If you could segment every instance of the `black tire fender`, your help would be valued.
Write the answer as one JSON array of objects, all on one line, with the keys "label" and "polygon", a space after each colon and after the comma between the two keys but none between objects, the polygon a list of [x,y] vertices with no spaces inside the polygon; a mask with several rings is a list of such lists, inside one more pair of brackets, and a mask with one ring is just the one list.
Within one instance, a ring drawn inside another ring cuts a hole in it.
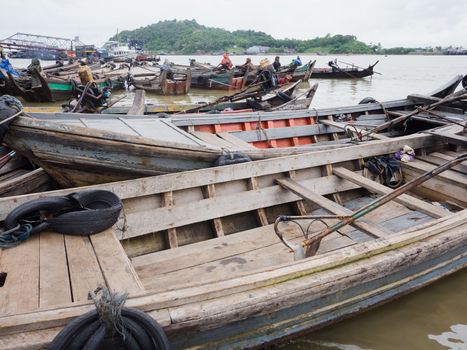
[{"label": "black tire fender", "polygon": [[357,104],[364,104],[373,103],[377,102],[374,98],[370,97],[367,97],[363,99]]}]

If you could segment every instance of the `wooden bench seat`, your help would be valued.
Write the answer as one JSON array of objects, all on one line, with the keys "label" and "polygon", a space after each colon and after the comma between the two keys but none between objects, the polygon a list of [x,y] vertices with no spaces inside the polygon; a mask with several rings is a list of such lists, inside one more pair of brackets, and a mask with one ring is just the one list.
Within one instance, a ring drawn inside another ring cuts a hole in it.
[{"label": "wooden bench seat", "polygon": [[58,234],[53,232],[44,232],[34,235],[18,246],[0,251],[0,272],[6,273],[4,285],[0,287],[0,315],[11,314],[30,311],[41,308],[48,308],[67,305],[76,302],[84,302],[88,300],[88,292],[95,289],[99,286],[106,286],[112,290],[133,293],[143,290],[142,285],[120,243],[116,238],[111,228],[103,232],[87,237]]}]

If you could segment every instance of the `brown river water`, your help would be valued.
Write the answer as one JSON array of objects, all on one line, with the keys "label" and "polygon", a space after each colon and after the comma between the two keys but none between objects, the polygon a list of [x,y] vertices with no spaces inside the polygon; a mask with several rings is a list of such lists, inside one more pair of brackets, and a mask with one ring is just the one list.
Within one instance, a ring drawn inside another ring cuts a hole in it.
[{"label": "brown river water", "polygon": [[[417,349],[428,350],[445,349],[456,350],[467,349],[467,270],[456,273],[414,293],[363,314],[291,341],[277,348],[285,350],[368,350]],[[379,101],[403,98],[412,93],[426,94],[437,88],[458,74],[467,74],[467,56],[368,56],[364,55],[352,56],[302,56],[303,64],[311,59],[317,59],[316,67],[326,67],[329,60],[348,61],[364,68],[378,60],[375,70],[380,73],[370,78],[354,80],[327,80],[311,79],[310,83],[319,82],[319,87],[311,107],[329,107],[355,104],[369,95]],[[208,92],[201,90],[192,90],[187,96],[165,97],[147,94],[147,102],[152,103],[190,103],[202,101],[211,101],[225,94],[225,92]],[[220,57],[213,56],[166,56],[171,61],[182,64],[188,64],[188,58],[195,58],[198,62],[219,63]],[[127,96],[119,105],[130,105],[133,98],[133,92],[123,92]],[[242,64],[247,56],[231,56],[233,64]],[[30,60],[12,60],[13,64],[20,67],[29,64]],[[282,65],[289,63],[294,56],[281,56]],[[256,65],[265,56],[252,56],[252,60]],[[267,56],[272,61],[275,56]],[[303,84],[302,88],[306,89],[307,85]],[[121,93],[115,93],[117,98]]]}]

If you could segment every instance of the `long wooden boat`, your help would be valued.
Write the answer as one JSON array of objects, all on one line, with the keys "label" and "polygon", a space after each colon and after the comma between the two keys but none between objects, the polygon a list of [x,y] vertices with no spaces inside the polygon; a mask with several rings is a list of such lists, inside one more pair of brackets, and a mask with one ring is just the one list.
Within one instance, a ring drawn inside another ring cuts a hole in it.
[{"label": "long wooden boat", "polygon": [[202,89],[227,90],[242,90],[246,86],[248,78],[248,71],[240,75],[235,70],[225,71],[217,72],[219,71],[192,70],[192,87]]},{"label": "long wooden boat", "polygon": [[173,79],[167,79],[167,70],[157,75],[149,73],[139,74],[131,76],[131,81],[129,78],[129,84],[133,85],[137,89],[144,90],[151,93],[166,95],[181,95],[186,94],[189,92],[191,85],[191,70],[187,69],[185,73],[175,73]]},{"label": "long wooden boat", "polygon": [[[440,144],[432,134],[423,133],[340,149],[323,151],[311,156],[307,154],[115,183],[93,187],[113,191],[122,199],[124,208],[119,221],[110,229],[87,237],[45,232],[33,235],[19,246],[1,251],[0,347],[6,349],[44,349],[67,323],[96,307],[87,295],[99,286],[121,293],[128,292],[127,307],[140,309],[160,324],[170,340],[172,349],[224,349],[257,348],[325,326],[403,296],[467,266],[467,175],[464,163],[433,178],[415,189],[323,239],[316,255],[295,261],[289,249],[280,242],[274,231],[274,222],[280,216],[331,213],[340,217],[350,215],[379,195],[393,191],[366,176],[361,164],[368,158],[395,152],[408,145],[417,151],[416,161],[402,164],[402,174],[407,181],[466,150],[451,151],[446,143]],[[33,199],[66,194],[83,189],[60,191],[0,199],[1,221],[14,207]],[[297,225],[286,225],[287,240],[298,244],[305,239]],[[323,223],[303,220],[311,233],[322,231]],[[447,209],[433,205],[433,201],[447,203]],[[322,219],[328,225],[334,224],[336,219]]]},{"label": "long wooden boat", "polygon": [[285,71],[280,71],[276,74],[280,77],[287,75],[292,75],[292,81],[301,81],[305,82],[309,80],[314,71],[314,67],[316,62],[316,60],[311,61],[311,60],[306,64],[299,67],[298,67],[291,71],[288,71],[286,68]]},{"label": "long wooden boat", "polygon": [[[79,114],[34,114],[35,118],[19,117],[12,122],[4,139],[5,143],[37,165],[41,167],[62,186],[80,186],[214,166],[224,154],[240,153],[255,160],[320,150],[347,147],[357,142],[371,142],[361,138],[350,137],[345,131],[346,125],[338,120],[344,115],[360,124],[353,123],[352,130],[358,132],[362,126],[375,127],[385,122],[393,114],[397,116],[410,114],[419,105],[409,99],[382,103],[373,103],[347,107],[313,110],[246,113],[242,115],[199,115],[174,117],[170,120],[155,117],[110,115],[102,116]],[[429,112],[414,117],[415,125],[408,124],[406,132],[417,131],[433,127]],[[436,123],[443,125],[451,118],[462,120],[466,115],[437,111],[444,119],[435,119]],[[401,135],[403,128],[393,130],[386,134],[377,134],[370,137],[379,138]]]},{"label": "long wooden boat", "polygon": [[350,67],[340,68],[340,67],[333,69],[331,67],[319,68],[312,68],[312,79],[352,79],[363,78],[368,76],[372,76],[374,73],[373,67],[380,61],[376,61],[374,64],[370,65],[366,68],[363,69],[355,67]]}]

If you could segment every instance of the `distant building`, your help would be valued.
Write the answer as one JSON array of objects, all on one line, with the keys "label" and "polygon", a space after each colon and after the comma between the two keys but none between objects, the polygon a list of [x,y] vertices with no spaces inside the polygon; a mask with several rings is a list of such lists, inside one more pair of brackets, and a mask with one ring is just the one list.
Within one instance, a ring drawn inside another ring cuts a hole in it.
[{"label": "distant building", "polygon": [[245,53],[249,55],[255,55],[265,53],[269,50],[269,47],[263,46],[253,46],[246,49]]}]

